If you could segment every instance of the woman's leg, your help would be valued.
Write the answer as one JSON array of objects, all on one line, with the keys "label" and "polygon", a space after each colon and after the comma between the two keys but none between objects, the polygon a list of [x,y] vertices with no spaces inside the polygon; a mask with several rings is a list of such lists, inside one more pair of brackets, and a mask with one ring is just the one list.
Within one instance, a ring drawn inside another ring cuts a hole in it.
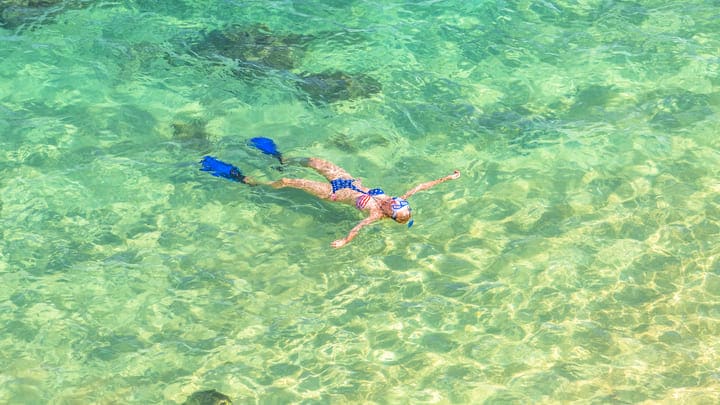
[{"label": "woman's leg", "polygon": [[289,187],[299,189],[322,199],[329,199],[331,195],[332,189],[330,183],[313,181],[304,179],[297,179],[283,178],[269,184],[274,188],[280,188]]},{"label": "woman's leg", "polygon": [[312,168],[322,175],[329,181],[341,178],[342,179],[352,179],[353,177],[343,169],[333,163],[317,158],[290,158],[289,163]]}]

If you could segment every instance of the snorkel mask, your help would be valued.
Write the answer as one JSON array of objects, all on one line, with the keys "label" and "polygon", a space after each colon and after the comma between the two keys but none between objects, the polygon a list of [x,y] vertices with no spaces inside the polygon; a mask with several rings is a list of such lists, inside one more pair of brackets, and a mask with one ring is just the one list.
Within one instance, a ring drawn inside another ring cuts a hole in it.
[{"label": "snorkel mask", "polygon": [[[396,221],[397,221],[398,212],[405,207],[408,207],[408,211],[410,212],[410,216],[412,210],[408,201],[400,197],[392,197],[393,202],[391,206],[392,212],[391,218]],[[407,222],[409,229],[413,225],[414,221],[412,218]]]}]

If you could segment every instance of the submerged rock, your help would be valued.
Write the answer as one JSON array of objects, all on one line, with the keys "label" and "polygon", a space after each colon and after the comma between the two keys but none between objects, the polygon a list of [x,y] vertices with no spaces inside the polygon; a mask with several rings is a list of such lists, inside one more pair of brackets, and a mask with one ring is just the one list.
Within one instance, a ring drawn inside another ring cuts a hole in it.
[{"label": "submerged rock", "polygon": [[93,0],[0,0],[0,27],[8,29],[15,29],[23,26],[46,22],[67,9],[76,9],[85,7],[90,4]]},{"label": "submerged rock", "polygon": [[171,124],[173,131],[173,138],[181,140],[207,140],[209,135],[206,129],[207,122],[199,118],[187,117],[178,117]]},{"label": "submerged rock", "polygon": [[54,5],[62,2],[64,0],[0,0],[0,6],[4,7],[6,6],[10,7],[14,6],[19,7],[34,7],[34,8]]},{"label": "submerged rock", "polygon": [[194,393],[185,401],[183,405],[232,405],[231,399],[227,396],[213,389],[214,390],[199,391]]},{"label": "submerged rock", "polygon": [[0,7],[21,7],[36,8],[52,6],[63,2],[63,0],[0,0]]},{"label": "submerged rock", "polygon": [[213,30],[206,34],[203,39],[193,50],[199,54],[216,54],[227,58],[245,62],[255,63],[275,69],[289,70],[295,67],[296,62],[302,58],[307,44],[314,37],[308,36],[291,34],[285,35],[272,35],[267,27],[263,25],[258,25],[248,28],[233,25],[223,30]]},{"label": "submerged rock", "polygon": [[199,149],[204,149],[208,147],[210,143],[210,134],[207,130],[207,123],[204,119],[188,116],[182,116],[175,117],[171,124],[173,141],[174,140],[181,143],[186,147],[193,147]]},{"label": "submerged rock", "polygon": [[382,87],[379,81],[365,74],[350,74],[340,71],[323,73],[303,76],[299,76],[298,86],[307,93],[310,98],[314,101],[326,102],[328,103],[345,100],[368,97],[381,91]]},{"label": "submerged rock", "polygon": [[316,37],[311,35],[283,34],[272,33],[265,25],[258,25],[248,28],[234,25],[222,30],[214,30],[204,35],[202,39],[191,48],[195,54],[206,57],[221,57],[238,61],[238,66],[235,70],[235,75],[240,78],[255,78],[258,72],[269,74],[273,71],[279,71],[292,80],[299,89],[303,90],[311,101],[325,103],[367,97],[381,91],[382,87],[379,81],[367,75],[336,71],[313,74],[305,73],[295,73],[291,71],[299,66],[308,46]]}]

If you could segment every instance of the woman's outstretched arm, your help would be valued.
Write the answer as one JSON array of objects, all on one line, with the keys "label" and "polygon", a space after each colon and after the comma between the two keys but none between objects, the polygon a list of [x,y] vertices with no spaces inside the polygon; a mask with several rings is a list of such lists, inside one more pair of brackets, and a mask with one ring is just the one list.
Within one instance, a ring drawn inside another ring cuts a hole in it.
[{"label": "woman's outstretched arm", "polygon": [[332,242],[331,247],[338,248],[343,246],[350,242],[358,233],[360,229],[382,218],[382,215],[371,215],[358,223],[355,227],[353,227],[345,238],[339,239]]},{"label": "woman's outstretched arm", "polygon": [[420,191],[426,190],[436,185],[444,182],[450,180],[456,179],[460,177],[460,172],[456,169],[452,174],[446,176],[439,179],[424,183],[421,184],[413,188],[407,192],[402,196],[403,199],[407,199],[414,194]]}]

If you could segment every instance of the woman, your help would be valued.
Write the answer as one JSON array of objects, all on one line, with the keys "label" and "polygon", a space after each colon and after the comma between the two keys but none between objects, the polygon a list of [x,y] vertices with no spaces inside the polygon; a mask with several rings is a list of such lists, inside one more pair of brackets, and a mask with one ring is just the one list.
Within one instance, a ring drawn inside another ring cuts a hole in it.
[{"label": "woman", "polygon": [[209,171],[216,176],[224,177],[251,185],[264,184],[276,188],[282,188],[289,187],[299,189],[325,200],[344,202],[353,205],[358,209],[367,213],[368,217],[358,223],[344,238],[333,241],[331,247],[338,248],[344,246],[352,240],[362,228],[378,220],[385,218],[390,218],[401,224],[407,223],[408,227],[412,226],[412,211],[407,198],[420,191],[426,190],[445,181],[456,179],[460,177],[460,173],[457,169],[450,175],[418,185],[399,197],[391,197],[378,188],[370,189],[362,186],[360,179],[356,179],[343,169],[327,161],[316,158],[307,158],[283,159],[278,152],[276,155],[283,164],[297,164],[314,169],[329,181],[323,182],[304,179],[285,178],[269,183],[260,183],[243,175],[236,167],[218,160],[210,156],[206,156],[201,162],[202,166],[201,170]]}]

